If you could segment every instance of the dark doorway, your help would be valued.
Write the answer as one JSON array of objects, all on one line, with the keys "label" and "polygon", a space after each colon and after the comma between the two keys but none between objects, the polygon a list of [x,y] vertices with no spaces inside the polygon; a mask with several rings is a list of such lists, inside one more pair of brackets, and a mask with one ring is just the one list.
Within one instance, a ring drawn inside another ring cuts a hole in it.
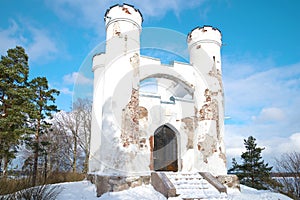
[{"label": "dark doorway", "polygon": [[178,157],[177,140],[176,133],[167,125],[162,125],[155,131],[154,136],[153,160],[153,162],[155,171],[178,171]]}]

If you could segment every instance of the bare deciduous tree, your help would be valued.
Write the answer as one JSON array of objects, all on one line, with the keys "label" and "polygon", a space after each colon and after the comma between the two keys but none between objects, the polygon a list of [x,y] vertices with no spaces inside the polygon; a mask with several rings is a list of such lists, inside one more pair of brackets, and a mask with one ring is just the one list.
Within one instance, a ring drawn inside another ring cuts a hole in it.
[{"label": "bare deciduous tree", "polygon": [[84,152],[85,156],[84,162],[83,171],[85,174],[88,170],[88,164],[90,152],[90,146],[91,130],[91,126],[92,108],[92,104],[91,100],[87,99],[88,98],[82,99],[79,98],[73,105],[73,113],[75,110],[75,113],[79,118],[81,122],[80,127],[79,137],[78,139],[79,145]]},{"label": "bare deciduous tree", "polygon": [[78,99],[74,102],[72,111],[69,112],[61,111],[53,116],[51,123],[52,125],[50,129],[41,139],[43,141],[48,141],[50,145],[45,147],[44,166],[43,166],[45,178],[47,171],[70,171],[74,172],[81,171],[86,173],[88,169],[88,163],[90,151],[91,119],[92,109],[92,105],[91,100],[87,99]]},{"label": "bare deciduous tree", "polygon": [[51,171],[69,171],[72,167],[72,163],[73,159],[72,154],[72,139],[70,135],[65,133],[65,129],[61,127],[61,123],[59,123],[56,119],[60,117],[61,113],[57,113],[59,114],[56,114],[52,123],[51,131],[46,135],[47,139],[51,144],[48,149],[49,169]]},{"label": "bare deciduous tree", "polygon": [[78,141],[81,123],[80,117],[77,110],[69,112],[60,112],[56,119],[55,119],[60,129],[60,131],[61,129],[66,137],[67,135],[66,139],[69,139],[68,135],[69,136],[71,136],[72,140],[73,141],[68,141],[68,144],[72,144],[71,150],[72,152],[72,171],[75,172],[76,172],[77,164],[77,157]]},{"label": "bare deciduous tree", "polygon": [[280,158],[275,158],[276,164],[276,170],[277,170],[279,174],[280,179],[279,177],[277,180],[282,186],[282,187],[279,191],[286,194],[294,199],[299,200],[300,200],[300,153],[298,152],[290,152],[292,153],[288,153],[282,154]]},{"label": "bare deciduous tree", "polygon": [[91,119],[92,105],[91,100],[87,99],[82,99],[78,98],[76,102],[74,102],[72,111],[68,112],[62,111],[56,114],[52,123],[52,134],[49,135],[53,144],[51,145],[53,150],[53,159],[52,163],[56,163],[56,166],[61,166],[63,161],[64,165],[70,167],[70,164],[73,172],[77,172],[78,169],[82,169],[85,174],[88,170],[89,148],[90,144],[91,126]]}]

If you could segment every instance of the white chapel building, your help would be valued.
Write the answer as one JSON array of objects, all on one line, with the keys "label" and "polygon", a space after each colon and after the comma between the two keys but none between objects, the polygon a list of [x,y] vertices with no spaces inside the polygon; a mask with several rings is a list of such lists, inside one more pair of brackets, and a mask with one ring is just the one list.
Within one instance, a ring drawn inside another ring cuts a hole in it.
[{"label": "white chapel building", "polygon": [[[208,172],[214,175],[223,175],[227,174],[224,140],[224,96],[222,79],[221,56],[220,52],[222,44],[220,30],[209,26],[199,27],[192,30],[186,37],[190,59],[188,63],[175,62],[169,65],[162,64],[160,60],[141,55],[140,48],[140,36],[142,32],[143,17],[139,10],[127,4],[111,6],[105,14],[106,36],[106,47],[105,52],[98,54],[93,57],[92,69],[94,74],[94,83],[92,127],[89,168],[89,173],[109,175],[139,176],[148,175],[154,171],[162,171],[187,172],[191,171]],[[151,83],[150,88],[146,85]]]}]

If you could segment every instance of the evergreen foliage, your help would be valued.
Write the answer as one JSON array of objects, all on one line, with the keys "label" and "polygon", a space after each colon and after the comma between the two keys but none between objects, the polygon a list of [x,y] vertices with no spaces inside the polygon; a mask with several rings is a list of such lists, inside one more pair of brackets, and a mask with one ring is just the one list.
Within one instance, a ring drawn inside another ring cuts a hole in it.
[{"label": "evergreen foliage", "polygon": [[44,77],[39,77],[35,78],[30,81],[28,79],[29,70],[28,61],[28,57],[23,47],[18,46],[8,50],[6,56],[1,56],[0,65],[0,169],[3,169],[3,175],[6,175],[8,164],[15,156],[20,145],[25,139],[26,143],[30,147],[33,154],[33,184],[34,186],[37,173],[37,168],[39,156],[46,152],[46,146],[49,145],[49,141],[41,141],[40,136],[47,131],[50,126],[48,122],[51,117],[52,113],[58,111],[55,102],[55,96],[59,95],[59,91],[49,88],[47,79]]},{"label": "evergreen foliage", "polygon": [[265,148],[257,147],[256,139],[252,136],[249,136],[247,140],[245,139],[244,138],[244,143],[246,150],[247,151],[243,152],[241,156],[242,164],[238,164],[235,158],[233,158],[232,163],[233,164],[231,169],[229,169],[229,172],[237,174],[239,178],[241,183],[250,187],[258,189],[267,189],[267,185],[271,182],[270,175],[271,169],[273,168],[268,166],[268,162],[266,164],[262,158],[261,154],[264,149]]},{"label": "evergreen foliage", "polygon": [[29,101],[28,96],[28,76],[29,70],[28,61],[28,57],[25,51],[22,47],[17,46],[17,47],[13,49],[9,49],[7,52],[7,56],[1,56],[0,65],[0,161],[4,160],[3,165],[3,172],[6,176],[7,165],[14,158],[17,151],[17,145],[19,144],[21,135],[26,131],[25,127]]},{"label": "evergreen foliage", "polygon": [[34,154],[33,159],[33,172],[32,185],[35,185],[36,181],[38,164],[38,160],[40,153],[45,154],[46,152],[46,146],[51,143],[47,141],[41,141],[41,137],[48,129],[51,125],[48,120],[52,118],[52,113],[58,111],[57,106],[51,103],[55,103],[55,95],[59,95],[59,91],[53,89],[49,89],[48,82],[45,77],[37,77],[30,81],[29,85],[30,87],[30,102],[31,102],[30,106],[31,108],[29,114],[31,133],[28,138],[27,142],[32,149]]}]

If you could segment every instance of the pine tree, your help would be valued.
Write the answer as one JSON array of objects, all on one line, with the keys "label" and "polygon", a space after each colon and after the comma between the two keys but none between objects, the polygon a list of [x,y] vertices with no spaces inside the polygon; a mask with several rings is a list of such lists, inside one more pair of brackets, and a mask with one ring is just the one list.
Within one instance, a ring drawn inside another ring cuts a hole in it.
[{"label": "pine tree", "polygon": [[49,120],[52,116],[52,113],[58,111],[57,106],[50,103],[55,103],[55,95],[59,95],[59,91],[53,89],[49,89],[48,82],[45,77],[37,77],[32,80],[29,84],[30,88],[31,106],[31,110],[29,113],[31,130],[33,131],[29,134],[28,141],[29,146],[33,149],[33,170],[32,185],[36,185],[37,174],[38,168],[38,163],[40,152],[45,153],[45,148],[44,146],[50,144],[46,141],[41,141],[40,138],[43,133],[45,133],[50,126]]},{"label": "pine tree", "polygon": [[3,169],[3,174],[5,175],[9,161],[13,159],[19,145],[25,138],[27,142],[32,149],[34,154],[33,169],[33,185],[35,185],[36,180],[39,152],[43,151],[45,155],[45,146],[49,145],[49,141],[41,141],[40,136],[46,131],[49,126],[47,120],[51,118],[51,113],[57,111],[57,107],[53,103],[56,101],[54,95],[58,95],[59,91],[53,89],[49,89],[47,79],[39,77],[35,78],[29,82],[28,79],[29,70],[28,61],[28,57],[25,51],[22,47],[17,46],[16,48],[7,50],[7,56],[1,56],[0,65],[0,164],[4,163]]},{"label": "pine tree", "polygon": [[28,63],[28,57],[22,47],[17,46],[16,48],[10,49],[7,52],[7,56],[1,56],[0,65],[0,161],[4,160],[3,173],[5,176],[9,161],[14,158],[17,151],[17,147],[20,141],[20,138],[25,131],[26,115],[29,101],[28,100],[28,87],[27,89],[28,81],[27,83],[29,70]]},{"label": "pine tree", "polygon": [[257,147],[256,140],[253,136],[249,136],[247,140],[245,139],[244,138],[244,143],[246,150],[247,151],[243,152],[241,156],[242,164],[238,164],[234,158],[233,159],[233,165],[231,169],[229,169],[229,173],[230,172],[236,173],[239,178],[241,183],[250,187],[252,187],[258,189],[266,189],[266,185],[270,182],[270,173],[272,169],[272,167],[268,167],[268,163],[265,164],[263,159],[262,158],[261,154],[264,149],[265,148]]}]

